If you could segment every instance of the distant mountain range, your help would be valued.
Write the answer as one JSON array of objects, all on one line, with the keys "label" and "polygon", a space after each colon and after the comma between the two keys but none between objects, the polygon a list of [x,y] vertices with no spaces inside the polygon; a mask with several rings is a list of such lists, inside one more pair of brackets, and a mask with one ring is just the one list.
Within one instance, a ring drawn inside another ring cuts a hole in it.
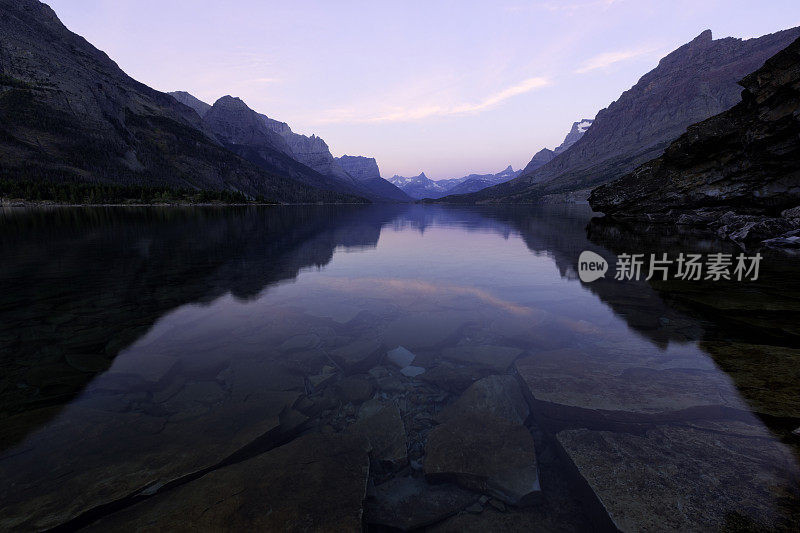
[{"label": "distant mountain range", "polygon": [[561,201],[586,198],[592,188],[626,174],[641,164],[662,154],[665,148],[691,125],[728,109],[739,101],[741,89],[737,84],[738,80],[762,66],[767,59],[793,42],[800,34],[800,28],[794,28],[757,38],[744,40],[734,38],[712,39],[711,30],[706,30],[693,40],[664,57],[657,66],[606,108],[600,111],[582,137],[560,153],[540,151],[516,179],[469,194],[442,198],[443,202],[466,203],[520,203]]},{"label": "distant mountain range", "polygon": [[473,174],[464,177],[439,180],[432,180],[426,176],[424,172],[417,176],[409,177],[395,175],[388,180],[412,198],[417,199],[429,198],[435,199],[452,194],[472,192],[512,179],[519,175],[519,171],[514,171],[510,165],[506,169],[495,174],[487,174],[483,175]]},{"label": "distant mountain range", "polygon": [[591,119],[583,119],[574,123],[561,145],[553,150],[543,149],[537,153],[523,170],[514,170],[510,165],[505,169],[495,174],[472,174],[463,177],[439,180],[432,180],[423,173],[413,177],[394,176],[388,180],[401,189],[410,197],[416,199],[438,199],[450,195],[459,195],[473,193],[512,180],[522,174],[533,171],[551,160],[557,155],[566,150],[581,138],[594,121]]}]

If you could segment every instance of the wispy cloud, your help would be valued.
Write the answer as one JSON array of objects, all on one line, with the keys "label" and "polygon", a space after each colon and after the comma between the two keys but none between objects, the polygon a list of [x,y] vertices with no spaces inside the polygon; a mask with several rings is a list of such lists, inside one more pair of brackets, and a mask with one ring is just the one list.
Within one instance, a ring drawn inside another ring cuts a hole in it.
[{"label": "wispy cloud", "polygon": [[550,2],[535,2],[528,4],[507,6],[504,10],[512,12],[543,10],[558,13],[564,13],[570,15],[589,9],[596,9],[605,10],[609,9],[612,5],[621,3],[624,0],[591,0],[587,1],[571,2],[566,1]]},{"label": "wispy cloud", "polygon": [[355,122],[366,122],[370,123],[385,122],[409,122],[436,116],[442,116],[475,114],[491,108],[509,99],[549,85],[551,81],[544,77],[532,77],[490,95],[476,102],[451,104],[434,104],[414,107],[392,106],[376,112],[366,112],[362,109],[344,108],[331,109],[318,121],[324,123]]},{"label": "wispy cloud", "polygon": [[653,54],[659,49],[646,46],[639,48],[602,53],[589,59],[579,68],[574,73],[581,74],[586,73],[594,70],[603,69],[617,63]]}]

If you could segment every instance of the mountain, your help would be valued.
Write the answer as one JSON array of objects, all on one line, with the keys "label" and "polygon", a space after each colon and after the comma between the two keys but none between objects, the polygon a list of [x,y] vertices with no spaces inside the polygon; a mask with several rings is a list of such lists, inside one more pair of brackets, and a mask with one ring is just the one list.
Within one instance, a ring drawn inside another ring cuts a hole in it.
[{"label": "mountain", "polygon": [[557,155],[565,151],[582,138],[594,121],[593,119],[582,119],[582,120],[574,123],[561,145],[560,145],[554,149],[554,153]]},{"label": "mountain", "polygon": [[593,209],[617,217],[631,217],[650,221],[709,226],[721,235],[743,243],[758,242],[771,237],[779,237],[769,244],[800,245],[800,123],[797,118],[800,113],[800,38],[768,60],[762,68],[744,78],[740,83],[744,89],[740,103],[729,110],[692,126],[665,150],[662,156],[643,165],[624,177],[595,189],[589,199]]},{"label": "mountain", "polygon": [[315,189],[291,179],[278,168],[267,165],[259,168],[237,156],[221,144],[193,109],[129,77],[105,54],[65,27],[49,7],[35,0],[0,0],[0,163],[0,171],[4,182],[33,189],[44,187],[72,187],[84,184],[213,191],[235,191],[249,196],[284,202],[333,201],[352,198]]},{"label": "mountain", "polygon": [[228,96],[224,96],[217,100],[205,114],[202,120],[226,148],[254,164],[266,169],[275,168],[290,178],[315,187],[355,195],[363,195],[364,191],[358,189],[353,179],[348,176],[346,181],[334,176],[322,174],[295,159],[286,138],[268,127],[261,115],[247,106],[241,99]]},{"label": "mountain", "polygon": [[521,172],[520,174],[528,174],[550,162],[550,161],[556,157],[556,153],[552,150],[545,148],[543,148],[533,156],[531,160]]},{"label": "mountain", "polygon": [[395,175],[387,180],[398,187],[406,194],[412,198],[416,199],[427,198],[438,198],[443,196],[443,187],[436,182],[428,178],[423,171],[420,175],[412,177],[406,177]]},{"label": "mountain", "polygon": [[[323,175],[351,185],[356,185],[355,180],[344,171],[332,155],[328,146],[323,139],[314,135],[307,136],[293,132],[288,124],[271,118],[263,114],[254,111],[245,105],[247,109],[246,116],[242,112],[236,117],[229,113],[229,119],[232,124],[239,122],[238,128],[247,128],[251,130],[259,130],[260,141],[265,142],[273,148],[277,149],[297,161]],[[192,108],[208,121],[206,115],[212,106],[198,99],[186,91],[177,91],[169,93],[180,102]],[[233,97],[222,97],[227,100]]]},{"label": "mountain", "polygon": [[361,156],[353,156],[345,155],[335,159],[337,162],[350,176],[379,197],[394,201],[404,202],[408,202],[413,199],[395,185],[381,177],[378,165],[375,159]]},{"label": "mountain", "polygon": [[285,141],[292,155],[295,159],[322,174],[353,185],[358,184],[341,166],[332,155],[328,146],[323,139],[315,135],[307,136],[294,133],[286,123],[279,122],[262,115],[266,125],[281,136]]},{"label": "mountain", "polygon": [[213,107],[209,104],[200,100],[189,93],[184,91],[177,91],[168,93],[181,103],[195,110],[195,111],[201,118]]},{"label": "mountain", "polygon": [[508,181],[517,177],[521,171],[514,171],[510,164],[506,169],[496,174],[479,175],[473,174],[460,179],[460,181],[447,189],[446,193],[449,195],[458,194],[464,194],[478,191],[494,185]]},{"label": "mountain", "polygon": [[455,202],[534,202],[563,199],[567,195],[584,196],[590,188],[614,179],[631,171],[641,164],[657,156],[690,125],[726,110],[738,102],[740,90],[737,81],[758,68],[770,57],[787,46],[800,35],[800,27],[746,40],[727,38],[713,40],[710,29],[663,58],[655,69],[644,75],[634,86],[597,114],[592,125],[576,143],[537,169],[523,173],[515,180],[469,195],[446,199]]},{"label": "mountain", "polygon": [[452,194],[457,194],[477,191],[490,186],[510,180],[519,175],[520,171],[515,171],[510,165],[505,169],[495,174],[472,174],[459,178],[454,178],[435,181],[430,179],[423,173],[414,177],[404,177],[396,175],[388,180],[395,185],[412,198],[419,199],[427,198],[436,199]]},{"label": "mountain", "polygon": [[559,154],[565,151],[582,138],[585,133],[593,122],[593,119],[581,119],[580,121],[574,122],[570,130],[561,145],[552,150],[545,148],[536,153],[528,164],[518,175],[526,175],[531,173],[548,163]]},{"label": "mountain", "polygon": [[262,164],[263,159],[270,165],[277,165],[293,178],[315,186],[361,196],[378,201],[410,201],[409,197],[379,175],[374,180],[363,180],[353,177],[344,167],[342,158],[334,158],[326,142],[315,135],[307,136],[293,132],[288,124],[271,118],[248,107],[241,99],[228,96],[222,97],[212,106],[183,91],[170,92],[177,100],[193,108],[203,117],[203,121],[228,148],[256,164]]}]

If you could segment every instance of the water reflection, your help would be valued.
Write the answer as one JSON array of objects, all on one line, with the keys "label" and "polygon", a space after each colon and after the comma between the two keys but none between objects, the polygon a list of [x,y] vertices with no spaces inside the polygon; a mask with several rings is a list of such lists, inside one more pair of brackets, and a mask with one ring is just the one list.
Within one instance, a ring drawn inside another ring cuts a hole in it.
[{"label": "water reflection", "polygon": [[[800,424],[799,357],[796,342],[800,294],[794,261],[780,256],[767,256],[759,283],[579,282],[573,269],[580,251],[593,250],[610,260],[620,252],[724,251],[726,245],[706,236],[655,233],[607,224],[582,207],[522,209],[377,206],[214,209],[98,209],[2,212],[0,223],[0,349],[2,413],[0,472],[10,482],[0,491],[2,527],[26,529],[97,524],[97,528],[167,526],[165,516],[185,515],[214,481],[233,493],[247,488],[232,466],[270,459],[287,442],[311,458],[323,453],[303,439],[316,435],[366,434],[372,440],[370,478],[377,491],[359,496],[360,479],[352,479],[354,509],[364,507],[369,524],[410,527],[380,495],[412,492],[417,501],[448,501],[411,525],[493,529],[617,527],[624,529],[672,529],[765,526],[786,528],[796,514],[797,437],[790,432]],[[491,487],[480,488],[431,458],[429,437],[436,428],[459,423],[457,434],[468,435],[469,419],[445,420],[443,413],[465,408],[475,381],[506,374],[516,375],[533,413],[526,426],[536,442],[535,476],[545,500],[521,509],[506,474],[493,473]],[[330,490],[321,505],[348,507],[348,489],[292,486],[285,513],[291,514],[308,491]],[[402,370],[383,357],[398,345],[413,353],[413,364]],[[472,504],[482,491],[501,502],[479,514],[458,512]],[[376,424],[383,446],[374,443]]]}]

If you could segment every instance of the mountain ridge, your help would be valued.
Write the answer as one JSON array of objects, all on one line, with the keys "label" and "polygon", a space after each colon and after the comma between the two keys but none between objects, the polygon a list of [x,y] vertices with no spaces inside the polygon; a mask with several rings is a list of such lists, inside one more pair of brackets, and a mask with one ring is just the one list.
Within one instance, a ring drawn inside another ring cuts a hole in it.
[{"label": "mountain ridge", "polygon": [[589,199],[592,208],[613,217],[638,219],[658,223],[704,226],[715,230],[719,235],[741,243],[750,244],[773,238],[767,244],[799,246],[800,242],[800,126],[796,118],[800,109],[800,38],[766,61],[761,68],[739,81],[743,88],[741,101],[730,109],[692,126],[666,149],[662,156],[650,161],[617,180],[594,189]]},{"label": "mountain ridge", "polygon": [[0,112],[0,169],[3,179],[36,187],[47,185],[95,184],[111,187],[169,188],[174,190],[235,192],[249,197],[281,202],[360,201],[354,196],[319,190],[284,176],[276,168],[258,168],[226,149],[209,130],[195,111],[166,93],[161,93],[131,78],[106,54],[64,26],[50,7],[35,0],[0,0]]},{"label": "mountain ridge", "polygon": [[757,69],[770,57],[787,46],[800,35],[799,27],[745,40],[730,37],[714,40],[711,31],[707,30],[661,59],[656,67],[641,77],[636,84],[599,112],[583,137],[570,147],[533,171],[524,173],[514,180],[468,195],[446,198],[441,201],[459,203],[526,203],[548,201],[562,201],[569,195],[586,197],[591,188],[620,176],[662,153],[666,146],[684,132],[688,126],[728,109],[738,102],[741,88],[737,84],[738,80]]}]

